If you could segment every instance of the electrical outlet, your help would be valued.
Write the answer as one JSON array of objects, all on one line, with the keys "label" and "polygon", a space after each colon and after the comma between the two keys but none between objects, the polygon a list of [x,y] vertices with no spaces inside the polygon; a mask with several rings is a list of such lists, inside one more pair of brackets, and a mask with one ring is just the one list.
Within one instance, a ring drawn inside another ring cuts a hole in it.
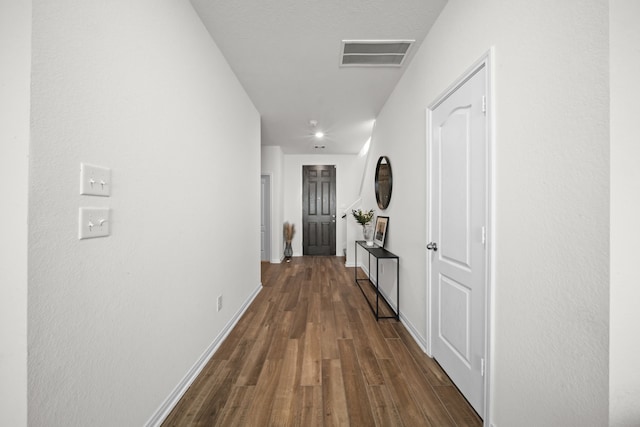
[{"label": "electrical outlet", "polygon": [[217,299],[217,310],[218,312],[221,311],[223,302],[223,298],[221,294]]}]

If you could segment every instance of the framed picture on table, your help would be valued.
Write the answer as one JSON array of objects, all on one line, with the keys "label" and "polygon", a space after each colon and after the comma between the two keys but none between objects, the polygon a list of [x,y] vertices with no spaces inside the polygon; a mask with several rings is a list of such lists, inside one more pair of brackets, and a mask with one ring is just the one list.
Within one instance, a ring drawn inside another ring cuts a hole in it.
[{"label": "framed picture on table", "polygon": [[377,216],[376,221],[374,232],[374,243],[380,247],[384,247],[386,235],[389,219],[389,217],[385,216]]}]

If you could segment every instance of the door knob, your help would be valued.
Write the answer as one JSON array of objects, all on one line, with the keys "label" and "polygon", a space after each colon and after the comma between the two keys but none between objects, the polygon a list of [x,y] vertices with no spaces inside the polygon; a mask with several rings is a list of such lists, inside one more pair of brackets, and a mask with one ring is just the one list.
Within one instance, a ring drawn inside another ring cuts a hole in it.
[{"label": "door knob", "polygon": [[436,242],[431,242],[425,247],[429,250],[437,251],[438,250]]}]

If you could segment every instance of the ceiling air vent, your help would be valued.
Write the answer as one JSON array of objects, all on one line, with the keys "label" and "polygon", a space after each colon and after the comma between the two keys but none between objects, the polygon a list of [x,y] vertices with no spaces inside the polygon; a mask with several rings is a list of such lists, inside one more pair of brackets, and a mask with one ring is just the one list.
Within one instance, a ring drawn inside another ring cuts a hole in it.
[{"label": "ceiling air vent", "polygon": [[346,67],[362,66],[369,67],[398,67],[402,66],[405,58],[411,46],[416,40],[343,40],[341,47],[341,66]]}]

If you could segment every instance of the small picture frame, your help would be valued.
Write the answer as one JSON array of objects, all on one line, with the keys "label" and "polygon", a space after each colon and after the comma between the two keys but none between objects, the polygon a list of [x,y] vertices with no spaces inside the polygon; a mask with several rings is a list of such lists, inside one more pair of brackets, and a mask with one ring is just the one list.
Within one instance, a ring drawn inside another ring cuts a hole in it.
[{"label": "small picture frame", "polygon": [[376,222],[374,230],[374,243],[378,246],[384,248],[385,239],[388,225],[389,217],[385,216],[379,216],[376,218]]}]

